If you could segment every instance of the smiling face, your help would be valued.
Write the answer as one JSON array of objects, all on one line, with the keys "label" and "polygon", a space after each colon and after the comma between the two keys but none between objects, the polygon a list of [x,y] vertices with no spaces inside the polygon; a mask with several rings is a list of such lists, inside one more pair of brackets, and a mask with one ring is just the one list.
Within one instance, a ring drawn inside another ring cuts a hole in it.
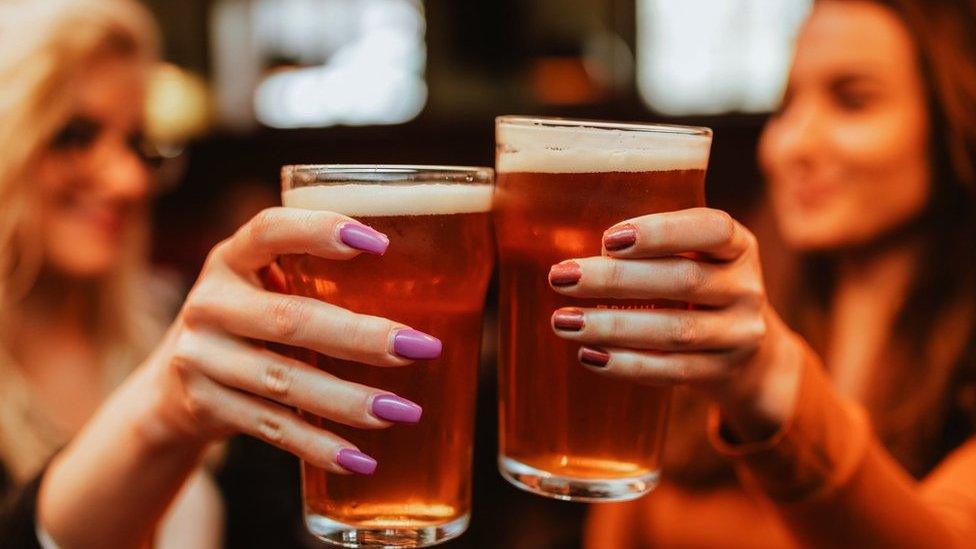
[{"label": "smiling face", "polygon": [[37,193],[38,217],[46,268],[72,278],[90,278],[104,276],[117,266],[121,257],[124,238],[142,216],[147,199],[150,179],[148,170],[139,152],[142,126],[145,68],[141,61],[125,58],[104,58],[92,64],[75,85],[77,102],[69,122],[62,128],[31,170],[33,187]]},{"label": "smiling face", "polygon": [[869,243],[918,217],[927,204],[932,178],[928,148],[930,125],[924,82],[912,39],[904,23],[888,8],[872,2],[821,0],[816,5],[800,36],[783,106],[767,125],[760,140],[759,159],[767,178],[777,220],[786,242],[800,251],[830,251]]}]

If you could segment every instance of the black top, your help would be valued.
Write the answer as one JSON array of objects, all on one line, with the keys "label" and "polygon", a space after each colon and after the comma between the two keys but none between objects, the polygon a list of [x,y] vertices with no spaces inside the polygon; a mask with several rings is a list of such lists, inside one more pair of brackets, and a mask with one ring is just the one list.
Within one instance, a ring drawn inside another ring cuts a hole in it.
[{"label": "black top", "polygon": [[0,464],[0,522],[0,549],[40,549],[34,526],[35,504],[40,481],[40,475],[25,486],[15,492],[10,490],[11,481],[5,468]]}]

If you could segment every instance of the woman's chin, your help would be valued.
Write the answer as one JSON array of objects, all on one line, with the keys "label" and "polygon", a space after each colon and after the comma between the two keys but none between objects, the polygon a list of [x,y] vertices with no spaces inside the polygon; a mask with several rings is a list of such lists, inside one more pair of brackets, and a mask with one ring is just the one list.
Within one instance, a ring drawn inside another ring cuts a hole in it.
[{"label": "woman's chin", "polygon": [[86,280],[103,278],[107,277],[119,267],[120,256],[116,253],[92,253],[82,254],[78,253],[68,257],[52,257],[51,268],[66,278]]}]

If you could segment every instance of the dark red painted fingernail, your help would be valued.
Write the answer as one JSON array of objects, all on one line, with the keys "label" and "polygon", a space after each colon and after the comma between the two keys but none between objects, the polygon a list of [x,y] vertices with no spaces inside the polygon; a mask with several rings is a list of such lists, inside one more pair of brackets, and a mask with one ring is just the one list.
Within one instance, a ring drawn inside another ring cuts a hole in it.
[{"label": "dark red painted fingernail", "polygon": [[583,329],[584,325],[584,315],[582,310],[574,308],[558,309],[553,316],[553,325],[557,330],[577,332]]},{"label": "dark red painted fingernail", "polygon": [[578,356],[580,362],[588,366],[601,368],[606,367],[610,359],[610,354],[600,348],[584,346],[580,348]]},{"label": "dark red painted fingernail", "polygon": [[629,223],[614,227],[604,233],[603,240],[603,244],[606,249],[612,251],[616,251],[623,250],[632,246],[636,243],[637,235],[637,227]]},{"label": "dark red painted fingernail", "polygon": [[582,274],[579,265],[574,261],[565,261],[556,265],[552,266],[549,275],[549,281],[552,286],[562,287],[571,286],[578,283]]}]

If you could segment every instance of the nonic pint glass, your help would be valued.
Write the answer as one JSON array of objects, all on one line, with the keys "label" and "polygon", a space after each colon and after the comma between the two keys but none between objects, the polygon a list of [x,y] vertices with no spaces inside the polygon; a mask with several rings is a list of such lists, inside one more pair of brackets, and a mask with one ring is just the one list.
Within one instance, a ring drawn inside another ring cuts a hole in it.
[{"label": "nonic pint glass", "polygon": [[389,391],[423,405],[423,417],[417,425],[399,425],[377,430],[355,429],[304,413],[305,419],[346,439],[379,462],[373,476],[331,474],[304,462],[302,466],[305,520],[310,531],[322,540],[346,547],[422,547],[456,537],[466,529],[469,520],[474,411],[484,301],[494,258],[489,220],[494,176],[490,168],[327,165],[323,166],[285,166],[282,171],[282,203],[288,207],[333,211],[348,215],[388,235],[391,244],[383,257],[363,254],[349,261],[326,260],[306,255],[290,255],[279,259],[291,293],[321,300],[360,313],[386,317],[440,338],[444,346],[440,358],[395,368],[374,367],[296,349],[289,350],[296,357],[342,379]]},{"label": "nonic pint glass", "polygon": [[499,319],[499,398],[500,402],[499,467],[502,475],[519,488],[553,498],[577,501],[617,501],[637,498],[653,489],[657,482],[672,390],[603,377],[584,368],[576,357],[581,344],[559,339],[550,328],[550,315],[560,307],[589,307],[619,309],[649,309],[657,307],[682,307],[686,304],[636,300],[578,299],[559,295],[547,285],[549,267],[566,259],[601,255],[602,231],[628,218],[704,205],[704,181],[713,133],[706,128],[502,116],[496,120],[496,161],[497,181],[494,216],[500,270]]}]

